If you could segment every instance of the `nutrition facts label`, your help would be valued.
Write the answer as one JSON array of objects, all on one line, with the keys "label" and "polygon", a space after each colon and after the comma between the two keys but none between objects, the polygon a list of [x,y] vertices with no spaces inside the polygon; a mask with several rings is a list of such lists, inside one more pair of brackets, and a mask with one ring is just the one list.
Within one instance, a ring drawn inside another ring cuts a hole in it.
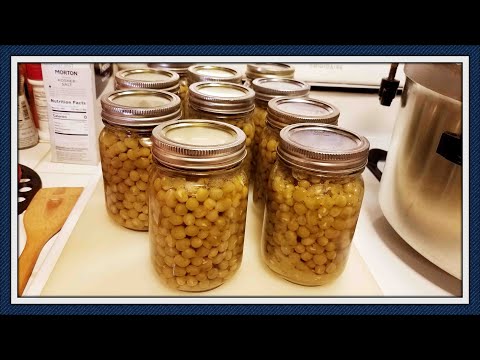
[{"label": "nutrition facts label", "polygon": [[93,68],[90,64],[42,64],[50,118],[50,124],[51,142],[55,152],[52,156],[52,161],[82,163],[93,163],[96,158],[96,149],[92,140],[95,136],[94,119],[93,110],[95,95]]}]

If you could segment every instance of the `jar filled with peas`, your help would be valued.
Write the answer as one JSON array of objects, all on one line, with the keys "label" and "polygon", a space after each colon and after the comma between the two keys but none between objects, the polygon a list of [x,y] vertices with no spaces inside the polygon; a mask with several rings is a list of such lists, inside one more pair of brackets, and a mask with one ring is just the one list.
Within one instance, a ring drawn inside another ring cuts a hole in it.
[{"label": "jar filled with peas", "polygon": [[187,74],[188,68],[194,63],[149,63],[148,66],[150,68],[161,69],[166,70],[177,73],[180,78],[180,84],[179,95],[181,99],[182,103],[182,109],[184,114],[186,114],[186,107],[185,100],[188,90],[188,85]]},{"label": "jar filled with peas", "polygon": [[151,257],[155,268],[160,277],[169,288],[185,291],[205,291],[220,286],[234,275],[240,265],[242,258],[248,195],[248,178],[243,165],[246,154],[246,136],[240,129],[229,124],[207,120],[183,120],[176,122],[168,122],[154,128],[152,137],[154,162],[151,173],[149,192]]},{"label": "jar filled with peas", "polygon": [[146,89],[136,89],[134,90],[118,90],[104,96],[101,101],[102,109],[102,119],[105,126],[99,137],[99,142],[107,211],[113,220],[126,228],[144,231],[148,230],[148,198],[147,189],[149,178],[149,169],[152,162],[151,148],[152,144],[150,139],[153,128],[164,121],[179,119],[181,115],[181,109],[180,98],[176,95],[165,91]]},{"label": "jar filled with peas", "polygon": [[252,88],[255,92],[255,108],[253,116],[253,119],[255,127],[255,134],[252,153],[255,154],[252,159],[252,170],[256,169],[257,165],[258,150],[262,133],[266,125],[266,119],[268,102],[274,98],[289,96],[287,97],[298,97],[307,96],[310,90],[310,85],[302,81],[280,78],[258,78],[252,81]]},{"label": "jar filled with peas", "polygon": [[252,117],[255,107],[254,100],[255,94],[253,90],[242,85],[224,82],[214,82],[206,81],[192,84],[189,88],[188,113],[190,118],[205,119],[220,121],[228,123],[239,128],[245,133],[246,137],[247,156],[245,160],[244,164],[248,175],[250,172],[252,156],[252,151],[255,129]]},{"label": "jar filled with peas", "polygon": [[267,109],[266,125],[261,137],[256,160],[257,162],[254,184],[254,189],[253,198],[256,203],[263,205],[265,200],[268,178],[271,169],[276,159],[276,148],[280,140],[279,136],[281,129],[290,124],[307,122],[337,125],[340,112],[335,106],[321,100],[307,97],[295,98],[285,97],[270,99]]},{"label": "jar filled with peas", "polygon": [[179,95],[180,83],[180,78],[178,74],[171,71],[165,70],[160,68],[156,69],[152,68],[136,68],[132,69],[127,69],[119,71],[115,74],[115,89],[154,89],[167,91]]},{"label": "jar filled with peas", "polygon": [[323,285],[336,279],[343,271],[346,265],[364,194],[364,183],[361,175],[367,163],[369,144],[368,139],[336,126],[306,123],[290,125],[281,130],[276,162],[270,174],[268,182],[266,214],[264,219],[262,243],[262,257],[269,268],[282,277],[294,283],[310,286]]},{"label": "jar filled with peas", "polygon": [[281,63],[253,63],[251,64],[247,64],[246,73],[245,71],[246,79],[244,85],[250,87],[254,79],[261,78],[284,78],[293,79],[295,70],[293,66],[287,64]]}]

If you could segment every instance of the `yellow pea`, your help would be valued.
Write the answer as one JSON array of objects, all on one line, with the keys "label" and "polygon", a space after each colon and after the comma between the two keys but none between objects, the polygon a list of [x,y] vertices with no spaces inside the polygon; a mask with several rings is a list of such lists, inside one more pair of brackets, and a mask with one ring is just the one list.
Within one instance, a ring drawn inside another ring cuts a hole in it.
[{"label": "yellow pea", "polygon": [[184,215],[183,220],[184,224],[188,226],[190,225],[194,225],[195,223],[196,217],[192,214],[189,213]]},{"label": "yellow pea", "polygon": [[185,230],[183,226],[176,226],[172,229],[171,233],[172,237],[178,240],[178,239],[182,239],[185,238],[186,235]]},{"label": "yellow pea", "polygon": [[203,188],[199,188],[201,189],[198,189],[196,194],[196,198],[199,202],[203,202],[208,199],[209,195],[209,193],[208,189]]},{"label": "yellow pea", "polygon": [[189,198],[186,202],[186,208],[191,211],[193,211],[199,207],[199,203],[197,199],[195,198]]},{"label": "yellow pea", "polygon": [[183,203],[187,202],[188,198],[188,194],[186,190],[183,188],[179,188],[181,189],[177,189],[175,193],[175,197],[177,201]]},{"label": "yellow pea", "polygon": [[205,208],[209,210],[213,210],[216,206],[216,201],[211,198],[207,198],[204,202],[204,204]]},{"label": "yellow pea", "polygon": [[210,198],[213,200],[217,201],[223,198],[223,190],[215,187],[210,190]]}]

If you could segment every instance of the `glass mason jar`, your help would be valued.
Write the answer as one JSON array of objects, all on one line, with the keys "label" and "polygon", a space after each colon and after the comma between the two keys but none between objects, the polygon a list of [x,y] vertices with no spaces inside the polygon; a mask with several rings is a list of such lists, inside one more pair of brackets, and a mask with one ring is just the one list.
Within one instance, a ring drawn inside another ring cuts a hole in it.
[{"label": "glass mason jar", "polygon": [[247,68],[245,73],[246,79],[243,85],[250,87],[253,80],[257,78],[284,78],[293,79],[295,70],[293,66],[287,64],[281,63],[254,63],[252,64],[247,64]]},{"label": "glass mason jar", "polygon": [[247,174],[250,174],[252,154],[251,148],[253,144],[255,129],[252,117],[255,105],[254,100],[255,94],[253,90],[238,84],[223,82],[198,82],[193,84],[189,88],[188,113],[190,118],[206,119],[225,122],[233,125],[243,130],[247,138],[246,140],[247,154],[244,164]]},{"label": "glass mason jar", "polygon": [[252,171],[255,171],[257,162],[257,158],[259,155],[258,149],[261,141],[261,135],[266,125],[266,120],[268,101],[274,98],[287,96],[290,97],[298,97],[307,96],[310,90],[310,86],[306,82],[291,79],[273,78],[258,78],[252,81],[252,88],[255,92],[255,108],[253,116],[253,119],[255,127],[255,135],[252,150],[253,155],[252,162]]},{"label": "glass mason jar", "polygon": [[170,288],[186,291],[205,291],[218,287],[234,275],[241,263],[242,259],[248,195],[248,178],[242,165],[246,154],[246,137],[241,130],[231,125],[219,122],[206,120],[182,120],[177,122],[169,122],[158,126],[154,129],[152,138],[154,162],[151,173],[149,194],[151,255],[154,267],[161,278]]},{"label": "glass mason jar", "polygon": [[115,75],[115,90],[124,89],[154,89],[167,91],[179,95],[180,83],[180,78],[178,74],[174,72],[162,69],[146,68],[138,68],[134,69],[129,69],[118,71]]},{"label": "glass mason jar", "polygon": [[367,162],[369,147],[368,139],[336,126],[306,123],[290,125],[281,130],[278,157],[270,175],[268,183],[266,213],[264,220],[262,243],[262,256],[267,266],[281,277],[298,284],[310,286],[323,285],[336,279],[343,271],[346,265],[364,194],[364,183],[361,175]]},{"label": "glass mason jar", "polygon": [[279,135],[281,129],[288,125],[298,123],[316,123],[337,125],[340,113],[338,109],[334,106],[321,100],[307,97],[297,98],[282,97],[270,100],[268,104],[266,122],[266,126],[261,136],[261,140],[258,147],[256,173],[255,172],[253,199],[258,204],[262,206],[266,196],[266,190],[270,171],[276,159],[276,149],[280,139]]},{"label": "glass mason jar", "polygon": [[188,68],[194,63],[149,63],[147,67],[154,68],[159,68],[177,73],[180,78],[180,84],[179,95],[182,101],[182,108],[183,114],[186,114],[187,106],[185,102],[186,97],[188,90],[188,85],[187,74]]},{"label": "glass mason jar", "polygon": [[149,176],[149,169],[152,162],[151,148],[152,144],[150,139],[153,128],[164,121],[179,119],[181,114],[180,98],[174,94],[160,90],[142,89],[132,89],[128,90],[118,90],[104,96],[101,101],[102,109],[102,119],[105,126],[99,137],[99,142],[107,211],[112,219],[126,228],[144,231],[148,230],[148,196],[147,191]]}]

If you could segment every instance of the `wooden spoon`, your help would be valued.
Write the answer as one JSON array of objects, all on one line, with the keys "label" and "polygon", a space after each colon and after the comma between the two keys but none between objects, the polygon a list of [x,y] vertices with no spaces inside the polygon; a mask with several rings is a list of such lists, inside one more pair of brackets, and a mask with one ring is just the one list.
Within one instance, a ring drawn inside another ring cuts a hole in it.
[{"label": "wooden spoon", "polygon": [[21,296],[30,277],[41,250],[51,237],[60,231],[72,209],[84,188],[79,187],[60,187],[58,188],[44,188],[39,190],[29,205],[24,215],[24,223],[27,239],[25,247],[19,259],[18,264],[19,273],[18,278],[18,294]]}]

